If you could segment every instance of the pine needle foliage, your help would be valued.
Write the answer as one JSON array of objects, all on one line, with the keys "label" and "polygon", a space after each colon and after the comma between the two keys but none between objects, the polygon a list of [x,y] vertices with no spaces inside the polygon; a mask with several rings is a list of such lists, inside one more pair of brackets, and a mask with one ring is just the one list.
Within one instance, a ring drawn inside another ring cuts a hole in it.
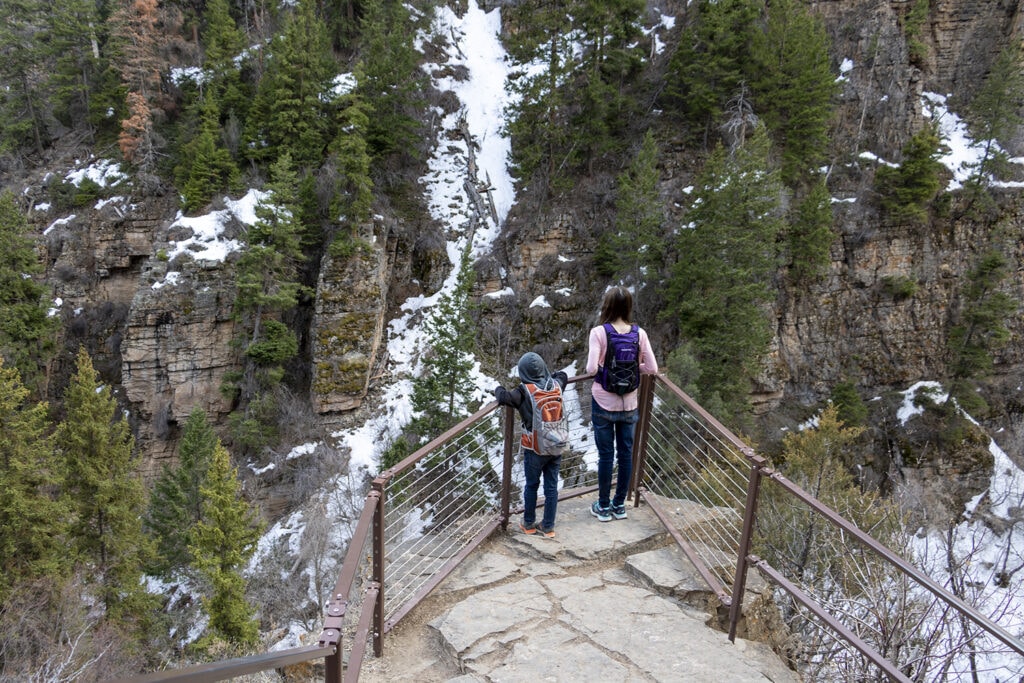
[{"label": "pine needle foliage", "polygon": [[629,167],[618,177],[616,198],[616,218],[612,230],[600,235],[596,249],[596,264],[600,273],[639,288],[651,277],[657,277],[664,250],[662,239],[664,217],[659,193],[658,146],[652,132],[648,130]]},{"label": "pine needle foliage", "polygon": [[194,527],[202,518],[202,500],[200,488],[206,477],[219,441],[203,410],[197,407],[189,414],[182,431],[182,436],[178,446],[178,461],[175,466],[165,465],[153,488],[146,521],[146,526],[157,543],[157,557],[153,569],[158,573],[167,575],[190,564],[192,558],[188,551],[189,535]]},{"label": "pine needle foliage", "polygon": [[264,74],[260,81],[247,121],[246,138],[248,156],[256,161],[269,164],[287,154],[296,168],[302,172],[318,167],[334,128],[328,99],[338,67],[331,51],[326,26],[316,12],[317,0],[299,0],[292,9],[286,10],[284,31],[272,40]]},{"label": "pine needle foliage", "polygon": [[729,154],[721,145],[713,151],[698,178],[691,205],[677,238],[676,251],[679,255],[669,281],[669,311],[683,339],[689,341],[700,368],[698,385],[700,401],[720,403],[735,416],[744,412],[743,405],[771,337],[768,306],[772,298],[770,283],[778,260],[777,243],[783,229],[781,214],[782,185],[769,160],[770,144],[764,126],[759,126],[747,141]]},{"label": "pine needle foliage", "polygon": [[227,450],[218,443],[214,449],[208,470],[200,488],[201,501],[201,517],[190,534],[189,550],[193,566],[209,584],[208,592],[203,598],[203,606],[210,618],[210,629],[218,636],[236,645],[255,645],[259,636],[258,622],[254,619],[255,609],[245,598],[245,579],[240,573],[254,552],[262,531],[262,526],[249,504],[242,498],[236,469],[232,468]]},{"label": "pine needle foliage", "polygon": [[668,111],[681,118],[688,127],[690,137],[710,147],[713,142],[712,132],[722,118],[726,105],[743,84],[752,80],[756,64],[750,58],[750,51],[756,40],[757,23],[762,3],[758,0],[700,0],[687,15],[692,18],[683,30],[678,47],[671,60],[662,99]]},{"label": "pine needle foliage", "polygon": [[789,275],[797,283],[809,284],[818,280],[827,273],[831,262],[831,247],[834,237],[832,229],[832,206],[831,197],[823,175],[815,174],[807,193],[791,213],[787,233],[790,256]]},{"label": "pine needle foliage", "polygon": [[273,388],[284,376],[283,364],[297,354],[298,342],[294,333],[280,318],[294,307],[308,288],[299,282],[298,266],[305,257],[301,248],[304,226],[299,216],[298,183],[289,154],[285,154],[272,165],[266,196],[256,206],[257,221],[244,235],[244,249],[237,266],[235,312],[242,331],[243,373],[236,389],[241,408],[231,416],[232,434],[240,445],[255,449],[275,442],[277,430],[271,421],[275,412]]},{"label": "pine needle foliage", "polygon": [[95,570],[100,597],[109,615],[117,619],[128,620],[144,618],[153,604],[153,597],[146,593],[141,583],[143,569],[151,560],[153,545],[143,532],[141,521],[145,511],[146,493],[133,457],[134,440],[126,420],[120,413],[109,387],[101,384],[88,353],[82,347],[77,354],[77,369],[64,395],[66,415],[57,430],[56,443],[64,461],[66,486],[73,523],[71,529],[76,552]]},{"label": "pine needle foliage", "polygon": [[968,105],[966,117],[973,137],[983,145],[981,158],[977,162],[965,187],[974,202],[983,202],[982,207],[989,207],[993,200],[984,192],[994,180],[1007,179],[1011,167],[1010,156],[1006,151],[1012,144],[1015,136],[1024,124],[1024,110],[1020,107],[1024,97],[1024,50],[1019,41],[1011,41],[998,56],[981,86]]},{"label": "pine needle foliage", "polygon": [[876,171],[875,184],[883,208],[895,221],[917,223],[924,221],[927,217],[929,207],[941,190],[941,177],[944,167],[938,160],[941,149],[941,138],[935,124],[929,124],[913,135],[902,150],[902,162],[898,167],[882,166]]},{"label": "pine needle foliage", "polygon": [[427,89],[426,75],[420,67],[420,56],[416,48],[418,23],[407,4],[390,0],[368,0],[361,4],[362,14],[358,44],[360,70],[363,74],[359,81],[358,93],[372,111],[366,130],[367,147],[376,169],[384,168],[389,157],[406,155],[414,159],[419,158],[424,134],[419,115],[425,105],[423,94]]},{"label": "pine needle foliage", "polygon": [[789,187],[799,187],[804,179],[814,176],[825,161],[828,147],[828,128],[834,112],[834,99],[838,92],[838,83],[830,68],[829,41],[822,19],[813,14],[801,0],[773,0],[767,4],[765,30],[756,34],[754,57],[760,70],[752,84],[758,111],[781,154],[781,178]]},{"label": "pine needle foliage", "polygon": [[29,390],[22,384],[16,368],[6,366],[0,357],[0,489],[3,493],[0,497],[0,602],[4,602],[15,583],[46,577],[56,578],[70,573],[71,565],[66,551],[67,535],[67,509],[56,496],[63,482],[63,470],[54,450],[46,403],[31,403]]},{"label": "pine needle foliage", "polygon": [[413,425],[414,431],[428,441],[456,423],[467,412],[472,384],[468,379],[473,368],[472,350],[475,346],[477,333],[470,307],[470,295],[476,278],[469,256],[468,243],[460,260],[455,287],[440,297],[424,326],[428,341],[420,374],[413,382],[412,405],[417,415]]},{"label": "pine needle foliage", "polygon": [[963,408],[976,415],[981,415],[987,407],[975,390],[977,380],[985,377],[992,372],[995,353],[1010,340],[1009,322],[1019,309],[1019,303],[1002,288],[1010,276],[1008,260],[1000,250],[991,248],[980,255],[976,263],[967,274],[967,281],[960,298],[956,323],[951,329],[948,342],[950,361],[949,365],[953,379],[951,393]]},{"label": "pine needle foliage", "polygon": [[44,394],[46,371],[54,349],[53,341],[59,320],[48,315],[49,289],[42,281],[43,267],[30,234],[30,227],[11,192],[3,192],[0,196],[0,299],[0,353],[9,367],[16,368],[24,384],[39,398]]}]

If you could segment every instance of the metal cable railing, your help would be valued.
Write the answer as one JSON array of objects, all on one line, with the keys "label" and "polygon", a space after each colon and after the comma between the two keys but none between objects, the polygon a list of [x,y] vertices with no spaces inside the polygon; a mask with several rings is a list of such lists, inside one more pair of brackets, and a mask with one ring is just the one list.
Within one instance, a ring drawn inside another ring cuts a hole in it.
[{"label": "metal cable railing", "polygon": [[[729,612],[729,637],[734,639],[741,616],[748,571],[753,566],[774,588],[774,604],[786,629],[771,645],[809,680],[961,680],[984,673],[986,654],[1018,659],[1024,676],[1024,642],[1012,634],[778,472],[667,379],[647,376],[642,383],[634,469],[635,504],[647,504]],[[214,681],[301,661],[324,660],[326,682],[357,681],[366,646],[371,642],[378,657],[383,654],[383,636],[496,529],[507,525],[515,503],[520,502],[523,478],[518,415],[510,408],[499,410],[493,402],[374,479],[328,606],[319,645],[140,677],[136,681],[171,680]],[[563,458],[560,499],[595,490],[597,456],[589,426],[590,399],[580,399],[580,378],[574,378],[566,394],[573,446]],[[814,533],[812,541],[796,547],[778,543],[771,528],[785,526]],[[959,585],[960,595],[972,589]]]},{"label": "metal cable railing", "polygon": [[[908,534],[877,510],[856,517],[870,521],[871,536],[780,474],[670,382],[660,377],[651,391],[646,418],[642,471],[638,480],[643,496],[711,587],[730,608],[730,638],[736,636],[748,567],[754,567],[775,586],[774,599],[786,636],[772,644],[805,676],[813,680],[977,680],[989,671],[1024,675],[1024,643],[964,600],[968,585],[940,585],[894,550]],[[874,506],[857,495],[850,495],[854,505]],[[1006,666],[1009,657],[1019,663]]]},{"label": "metal cable railing", "polygon": [[390,622],[404,605],[421,591],[441,568],[494,520],[500,508],[502,462],[504,450],[501,413],[492,408],[487,413],[448,440],[420,456],[399,464],[387,480],[384,490],[384,527],[385,619]]},{"label": "metal cable railing", "polygon": [[732,579],[742,527],[747,475],[749,464],[734,442],[728,439],[679,393],[675,393],[670,385],[663,381],[652,383],[653,398],[647,424],[646,446],[640,483],[646,489],[645,500],[663,512],[665,522],[675,527],[689,542],[689,548],[724,586]]}]

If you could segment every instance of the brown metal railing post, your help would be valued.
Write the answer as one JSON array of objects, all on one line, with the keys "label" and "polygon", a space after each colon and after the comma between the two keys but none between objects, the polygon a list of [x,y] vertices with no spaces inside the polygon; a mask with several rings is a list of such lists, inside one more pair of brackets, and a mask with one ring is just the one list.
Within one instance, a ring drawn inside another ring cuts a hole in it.
[{"label": "brown metal railing post", "polygon": [[375,602],[374,617],[374,653],[378,658],[383,656],[384,621],[385,615],[385,587],[384,574],[385,552],[385,512],[386,498],[383,482],[379,478],[373,482],[373,488],[379,492],[379,496],[373,522],[373,558],[372,565],[373,579],[379,587]]},{"label": "brown metal railing post", "polygon": [[734,642],[740,617],[748,565],[748,557],[752,540],[761,476],[761,466],[755,463],[751,467],[748,483],[742,531],[739,542],[737,564],[729,615],[729,641]]},{"label": "brown metal railing post", "polygon": [[631,474],[630,489],[634,494],[634,507],[640,506],[640,487],[642,483],[646,462],[646,454],[653,402],[655,375],[641,375],[638,401],[639,417],[634,441],[633,458],[633,469]]},{"label": "brown metal railing post", "polygon": [[515,451],[513,442],[515,434],[515,409],[511,406],[506,406],[503,416],[503,438],[504,446],[502,481],[500,504],[501,508],[501,528],[506,531],[511,515],[511,481],[514,455]]}]

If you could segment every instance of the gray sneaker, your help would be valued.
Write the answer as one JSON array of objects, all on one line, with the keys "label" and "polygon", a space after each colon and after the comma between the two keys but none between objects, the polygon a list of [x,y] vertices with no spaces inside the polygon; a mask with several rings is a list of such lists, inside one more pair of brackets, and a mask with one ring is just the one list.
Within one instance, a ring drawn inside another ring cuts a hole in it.
[{"label": "gray sneaker", "polygon": [[610,513],[614,519],[619,520],[626,519],[627,515],[626,510],[624,505],[612,505],[610,509]]},{"label": "gray sneaker", "polygon": [[604,507],[600,506],[599,502],[595,500],[590,509],[591,514],[597,518],[601,522],[606,522],[611,521],[612,517],[611,509],[608,507]]}]

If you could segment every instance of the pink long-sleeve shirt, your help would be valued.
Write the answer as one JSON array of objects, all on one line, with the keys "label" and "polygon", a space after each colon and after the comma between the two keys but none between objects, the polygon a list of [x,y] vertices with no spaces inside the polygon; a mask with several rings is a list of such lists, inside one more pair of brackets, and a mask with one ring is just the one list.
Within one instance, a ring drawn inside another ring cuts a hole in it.
[{"label": "pink long-sleeve shirt", "polygon": [[[634,391],[622,396],[607,391],[595,380],[592,384],[592,395],[594,399],[601,408],[611,411],[622,411],[633,410],[638,407],[638,391]],[[586,370],[587,374],[594,374],[603,364],[607,348],[607,335],[602,325],[591,329],[589,336],[589,350]],[[647,335],[643,328],[639,328],[640,360],[640,373],[645,374],[657,374],[658,366]]]}]

